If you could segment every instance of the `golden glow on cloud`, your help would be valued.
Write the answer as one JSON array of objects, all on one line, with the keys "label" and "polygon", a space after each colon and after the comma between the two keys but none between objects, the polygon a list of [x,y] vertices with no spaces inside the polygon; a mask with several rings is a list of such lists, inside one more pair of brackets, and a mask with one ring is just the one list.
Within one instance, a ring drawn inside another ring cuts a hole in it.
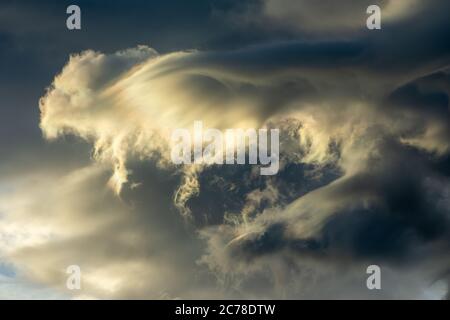
[{"label": "golden glow on cloud", "polygon": [[[295,93],[306,86],[312,91],[322,91],[335,85],[345,91],[349,85],[337,70],[316,72],[307,66],[283,67],[264,70],[264,61],[253,69],[227,68],[231,61],[238,64],[240,59],[246,61],[245,52],[233,52],[226,55],[193,51],[159,55],[151,48],[141,46],[112,54],[88,51],[72,56],[40,102],[42,132],[48,140],[69,134],[80,137],[92,145],[93,164],[62,177],[40,177],[42,191],[33,190],[24,198],[30,187],[26,187],[2,209],[7,217],[0,230],[1,235],[11,235],[8,252],[18,264],[34,266],[27,275],[39,282],[55,285],[64,280],[64,267],[74,263],[89,266],[84,269],[85,289],[79,298],[106,297],[165,297],[167,291],[193,298],[200,292],[211,294],[206,288],[196,288],[183,270],[183,259],[192,260],[191,246],[198,247],[176,233],[167,235],[167,228],[176,223],[157,221],[169,217],[171,205],[188,221],[193,215],[189,202],[200,195],[201,185],[200,176],[209,167],[205,164],[176,167],[170,160],[170,133],[177,128],[192,128],[194,121],[201,120],[205,126],[222,130],[230,128],[279,128],[282,135],[280,169],[288,165],[314,165],[319,178],[321,169],[335,165],[342,173],[342,177],[295,199],[287,205],[280,205],[281,195],[275,180],[268,180],[263,187],[248,191],[245,195],[241,212],[225,212],[223,224],[199,229],[198,233],[207,246],[207,251],[197,257],[188,268],[205,265],[220,278],[230,274],[237,277],[270,268],[278,279],[284,272],[276,260],[264,255],[251,264],[234,257],[245,245],[262,239],[270,226],[285,225],[284,237],[295,239],[313,239],[319,236],[321,229],[337,211],[355,205],[366,206],[379,200],[369,192],[361,192],[356,200],[342,192],[359,175],[371,171],[373,159],[379,157],[385,136],[401,136],[414,126],[415,122],[399,125],[397,120],[371,100],[336,94],[308,100],[308,93],[285,100],[286,91],[276,91],[288,83]],[[156,161],[158,168],[168,177],[180,175],[180,179],[173,189],[164,189],[152,179],[130,180],[133,173],[130,163]],[[433,135],[433,128],[443,128],[440,120],[431,119],[425,133],[398,142],[423,148],[431,152],[448,150],[448,143],[439,134]],[[149,205],[145,210],[137,211],[140,201],[126,203],[121,197],[123,193],[138,192],[142,188],[149,188]],[[311,81],[306,85],[298,79],[300,74]],[[160,203],[166,196],[170,200],[163,209]],[[40,199],[50,199],[52,204],[41,203]],[[230,185],[230,190],[243,186]],[[308,267],[317,264],[308,260]],[[125,275],[121,268],[129,268]],[[332,151],[333,145],[340,153]],[[111,194],[107,186],[116,193]]]}]

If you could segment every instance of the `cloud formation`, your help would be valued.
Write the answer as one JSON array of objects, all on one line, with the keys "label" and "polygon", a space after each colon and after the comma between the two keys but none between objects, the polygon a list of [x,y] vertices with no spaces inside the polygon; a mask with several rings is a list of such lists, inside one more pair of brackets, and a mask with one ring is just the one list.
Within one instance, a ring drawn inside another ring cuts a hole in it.
[{"label": "cloud formation", "polygon": [[[413,27],[421,42],[406,35],[394,41],[384,34],[369,36],[361,30],[360,8],[344,0],[338,8],[333,2],[279,1],[257,2],[228,16],[244,24],[248,8],[259,8],[255,18],[268,29],[289,29],[298,37],[273,40],[269,31],[266,42],[229,50],[191,50],[162,53],[143,45],[112,53],[89,50],[72,55],[40,101],[40,127],[46,140],[74,136],[92,146],[92,162],[68,174],[37,175],[41,188],[15,180],[14,196],[0,210],[4,214],[0,235],[10,240],[1,251],[31,279],[58,288],[64,284],[66,265],[79,264],[83,271],[83,290],[78,298],[224,298],[441,298],[445,293],[434,288],[436,281],[447,281],[450,228],[449,125],[450,64],[448,46],[437,44],[449,34],[449,26],[440,16]],[[211,128],[280,128],[280,170],[276,176],[260,176],[256,166],[195,165],[177,166],[170,162],[170,133],[175,128],[190,128],[198,119]],[[381,1],[388,31],[396,35],[409,29],[411,17],[436,11],[433,1],[429,6],[412,1]],[[384,290],[370,293],[365,287],[365,268],[370,264],[382,265]],[[317,14],[336,8],[334,15],[324,24],[318,23]]]}]

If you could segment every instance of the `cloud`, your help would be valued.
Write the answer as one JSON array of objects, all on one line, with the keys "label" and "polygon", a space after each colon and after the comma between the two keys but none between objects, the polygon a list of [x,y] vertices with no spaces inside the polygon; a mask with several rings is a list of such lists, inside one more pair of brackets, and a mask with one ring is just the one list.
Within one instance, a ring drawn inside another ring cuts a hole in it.
[{"label": "cloud", "polygon": [[[262,15],[270,21],[288,28],[309,33],[341,34],[347,32],[363,31],[366,27],[366,20],[368,16],[365,12],[370,5],[379,5],[382,11],[383,22],[388,23],[399,19],[403,19],[415,13],[422,8],[419,1],[404,0],[398,1],[358,1],[357,3],[350,1],[341,1],[338,3],[334,1],[323,1],[319,4],[308,0],[294,1],[288,0],[278,1],[268,0],[263,2],[262,9]],[[326,15],[326,19],[318,19],[316,17]]]},{"label": "cloud", "polygon": [[[174,196],[174,206],[191,215],[209,249],[200,261],[215,273],[240,275],[263,271],[264,266],[285,265],[282,258],[289,253],[290,263],[301,269],[305,258],[313,264],[322,264],[329,260],[346,264],[353,260],[361,263],[372,258],[381,263],[395,263],[414,258],[407,256],[419,248],[435,247],[432,252],[446,252],[445,240],[448,235],[448,207],[434,204],[448,201],[445,192],[429,192],[433,185],[448,184],[447,179],[431,169],[434,150],[437,157],[449,151],[445,141],[433,138],[434,144],[427,143],[427,131],[436,126],[448,129],[432,111],[446,113],[446,93],[425,95],[422,100],[415,98],[414,84],[395,89],[395,85],[378,99],[369,100],[356,97],[349,92],[351,86],[344,82],[334,82],[340,74],[352,71],[358,78],[367,75],[358,45],[349,47],[339,43],[321,44],[294,43],[260,47],[224,53],[180,52],[161,56],[145,46],[111,55],[87,52],[72,58],[41,101],[42,118],[41,127],[48,138],[67,133],[78,135],[92,142],[96,160],[110,162],[120,192],[125,185],[131,194],[134,183],[147,184],[149,180],[127,168],[127,163],[157,159],[160,170],[168,170],[179,176],[180,188],[167,191]],[[255,176],[250,168],[192,167],[180,172],[167,162],[167,129],[179,127],[189,127],[193,121],[201,119],[212,127],[273,126],[281,127],[282,169],[278,176],[266,179]],[[324,59],[329,54],[339,58],[331,65],[340,67],[340,71],[329,71]],[[444,70],[423,79],[439,79],[433,83],[437,88],[445,77]],[[434,107],[425,110],[404,102],[408,99]],[[385,99],[396,109],[388,111],[379,104]],[[364,84],[371,86],[371,82],[358,81],[361,94],[367,93]],[[119,59],[117,71],[104,67]],[[398,111],[405,115],[401,123],[395,118]],[[436,267],[430,268],[423,278],[433,275]],[[424,130],[412,130],[419,123]],[[423,112],[430,116],[423,122]],[[304,95],[294,94],[299,88]],[[300,186],[291,179],[300,179]],[[410,176],[408,168],[417,173]],[[333,106],[328,100],[334,96]]]},{"label": "cloud", "polygon": [[233,6],[228,10],[217,10],[217,14],[227,21],[232,26],[239,29],[250,28],[258,29],[268,35],[284,34],[289,35],[301,35],[305,37],[332,37],[344,39],[348,37],[363,34],[367,31],[366,21],[369,16],[366,12],[369,6],[376,5],[381,8],[383,26],[394,25],[404,21],[433,6],[414,0],[402,0],[398,1],[384,0],[372,1],[366,0],[355,2],[350,0],[338,1],[323,1],[319,2],[308,0],[262,0],[260,1],[250,1]]},{"label": "cloud", "polygon": [[[72,55],[40,101],[40,127],[46,140],[72,136],[92,146],[92,161],[67,167],[55,160],[54,169],[34,162],[33,171],[8,176],[8,194],[2,200],[0,234],[5,244],[0,250],[22,276],[64,292],[65,267],[79,263],[83,274],[83,290],[77,298],[364,298],[395,298],[442,297],[433,284],[444,279],[448,269],[449,211],[449,95],[448,46],[438,44],[449,33],[440,15],[413,26],[409,19],[418,15],[419,6],[426,18],[436,7],[421,4],[403,11],[406,1],[382,1],[388,29],[397,36],[394,41],[383,33],[371,36],[359,30],[363,21],[354,11],[360,9],[344,1],[341,5],[312,2],[256,2],[258,23],[267,23],[264,43],[230,50],[191,50],[162,53],[143,45],[109,54],[91,50]],[[176,128],[192,129],[193,122],[201,119],[207,128],[280,128],[280,170],[276,176],[260,177],[256,166],[173,165],[170,160],[170,132]],[[383,271],[383,292],[369,292],[364,286],[368,264],[379,264]],[[337,9],[327,23],[318,25],[317,15],[327,8]],[[291,30],[296,38],[274,36],[273,30]],[[412,28],[414,37],[402,34]]]},{"label": "cloud", "polygon": [[[2,224],[0,230],[4,246],[0,249],[16,269],[17,276],[47,286],[61,296],[73,296],[77,298],[135,298],[195,297],[191,291],[197,290],[195,274],[195,259],[198,242],[187,234],[181,217],[170,209],[171,196],[167,191],[174,188],[174,181],[167,180],[164,174],[148,166],[139,172],[141,177],[147,177],[146,186],[126,197],[127,205],[106,186],[110,170],[102,166],[92,165],[75,171],[67,175],[35,177],[35,181],[39,181],[40,189],[35,189],[33,180],[17,185],[17,191],[6,201],[2,199]],[[75,264],[81,266],[83,291],[75,292],[65,289],[67,266]]]}]

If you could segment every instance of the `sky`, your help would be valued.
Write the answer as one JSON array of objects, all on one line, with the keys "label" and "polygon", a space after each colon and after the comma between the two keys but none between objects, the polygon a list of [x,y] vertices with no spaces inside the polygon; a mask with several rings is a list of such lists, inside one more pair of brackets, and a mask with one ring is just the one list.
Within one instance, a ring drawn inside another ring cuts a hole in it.
[{"label": "sky", "polygon": [[[450,2],[435,0],[339,0],[306,0],[30,1],[0,1],[0,299],[444,299],[449,297],[450,265],[450,114],[449,105],[450,83]],[[175,165],[170,158],[170,131],[179,128],[191,128],[196,120],[211,128],[276,128],[280,130],[280,168],[276,175],[260,176],[258,165]],[[81,8],[81,30],[66,29],[66,8],[73,3]],[[381,290],[367,290],[367,266],[378,265],[381,269]],[[366,8],[374,4],[381,8],[381,30],[368,30]],[[77,264],[81,271],[81,290],[68,290],[66,268]]]}]

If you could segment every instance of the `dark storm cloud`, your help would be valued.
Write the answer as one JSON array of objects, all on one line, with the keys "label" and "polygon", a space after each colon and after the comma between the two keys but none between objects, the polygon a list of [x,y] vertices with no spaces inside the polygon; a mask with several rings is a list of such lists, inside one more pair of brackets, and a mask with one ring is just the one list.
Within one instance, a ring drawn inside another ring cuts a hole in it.
[{"label": "dark storm cloud", "polygon": [[[351,252],[360,257],[385,257],[389,259],[402,259],[407,255],[414,255],[416,248],[428,243],[440,241],[444,244],[448,238],[449,226],[449,209],[438,205],[439,201],[447,196],[438,186],[430,187],[435,179],[441,179],[440,174],[432,171],[427,156],[411,148],[402,146],[392,141],[387,141],[382,148],[381,159],[374,159],[369,172],[354,177],[343,186],[341,192],[358,199],[360,194],[372,194],[376,200],[366,207],[351,209],[347,212],[339,212],[326,223],[323,229],[323,236],[330,245]],[[445,245],[441,250],[448,250]]]},{"label": "dark storm cloud", "polygon": [[[64,240],[22,248],[15,253],[16,262],[34,267],[29,276],[49,284],[61,283],[63,267],[74,257],[88,266],[89,295],[103,297],[163,297],[168,290],[168,297],[374,297],[361,288],[367,262],[384,265],[390,283],[382,297],[418,297],[431,279],[444,278],[448,269],[449,217],[449,100],[450,24],[448,20],[449,4],[433,0],[410,6],[404,1],[378,1],[386,13],[382,31],[368,31],[365,26],[367,0],[358,3],[323,1],[177,1],[79,2],[7,1],[0,4],[0,56],[1,112],[0,147],[6,152],[0,170],[7,181],[36,170],[41,191],[28,186],[22,192],[23,202],[12,197],[3,210],[19,221],[8,220],[8,226],[19,226],[29,233],[52,226]],[[243,119],[281,129],[281,164],[279,173],[272,177],[260,177],[251,166],[211,166],[192,172],[167,165],[164,150],[165,141],[156,136],[147,136],[146,126],[162,124],[158,117],[166,113],[186,121],[193,115],[209,116],[224,127]],[[37,101],[73,52],[94,49],[72,58],[42,103],[41,127],[46,136],[55,137],[71,132],[70,136],[50,147],[40,137]],[[82,31],[71,32],[65,28],[66,6],[75,3],[82,8]],[[117,196],[103,188],[112,181],[120,186]],[[146,47],[111,53],[146,43],[161,54]],[[153,114],[147,107],[154,97],[158,108]],[[27,222],[31,214],[42,219],[31,226]],[[140,73],[123,76],[138,64]],[[244,102],[253,112],[241,116]],[[90,159],[87,149],[91,143],[95,146]],[[181,189],[186,197],[177,202]],[[180,209],[190,213],[182,217]]]},{"label": "dark storm cloud", "polygon": [[449,79],[449,70],[446,68],[413,80],[407,83],[394,90],[387,96],[382,105],[385,113],[402,120],[398,121],[399,125],[404,127],[404,133],[403,138],[412,139],[417,136],[423,134],[427,135],[428,144],[431,148],[432,144],[444,160],[448,153],[448,138],[450,135],[449,116],[450,118],[449,99],[449,88],[450,84]]}]

